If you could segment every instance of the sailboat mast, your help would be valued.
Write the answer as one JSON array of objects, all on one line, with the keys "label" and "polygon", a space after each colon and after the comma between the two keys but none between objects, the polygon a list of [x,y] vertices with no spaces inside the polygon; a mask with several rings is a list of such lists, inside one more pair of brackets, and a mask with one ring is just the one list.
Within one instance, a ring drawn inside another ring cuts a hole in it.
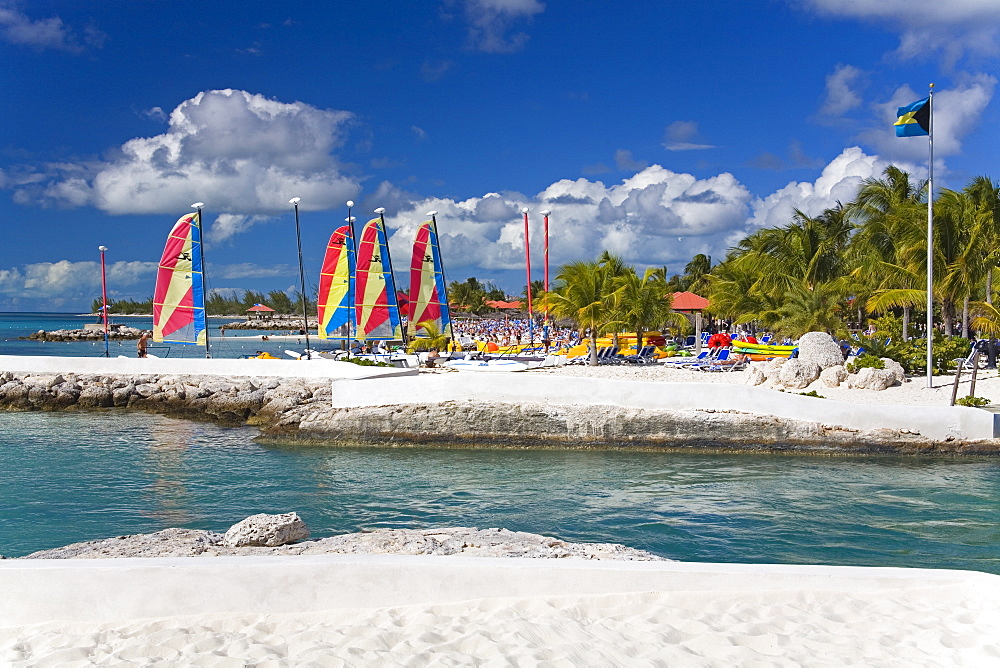
[{"label": "sailboat mast", "polygon": [[199,253],[202,277],[202,286],[204,301],[204,307],[203,312],[205,320],[205,354],[206,358],[211,358],[208,315],[207,310],[208,297],[207,292],[207,273],[204,258],[204,237],[202,225],[202,215],[204,203],[200,202],[196,202],[190,206],[197,210],[197,225],[199,241]]},{"label": "sailboat mast", "polygon": [[309,338],[308,312],[303,262],[300,230],[299,213],[299,207],[300,197],[294,197],[288,201],[294,208],[295,223],[297,244],[301,291],[301,302],[303,317],[303,329],[306,343],[305,356],[307,360],[311,358],[311,352]]},{"label": "sailboat mast", "polygon": [[441,251],[441,241],[437,226],[436,219],[437,211],[431,211],[424,214],[431,217],[432,226],[437,247],[442,283],[444,287],[444,306],[448,311],[449,319],[446,332],[441,332],[453,339],[453,332],[450,309],[450,301],[448,293],[448,286],[443,261],[443,254]]},{"label": "sailboat mast", "polygon": [[351,215],[354,202],[350,200],[346,202],[348,209],[348,216],[345,220],[348,224],[351,241],[351,245],[354,249],[355,257],[355,262],[354,275],[348,277],[348,308],[347,331],[347,338],[344,344],[349,359],[353,341],[352,328],[352,322],[354,325],[353,329],[356,334],[357,325],[354,321],[357,319],[356,306],[356,296],[357,288],[356,284],[357,266],[357,253],[358,245],[354,226],[355,218]]},{"label": "sailboat mast", "polygon": [[[391,255],[388,242],[388,236],[385,225],[384,216],[385,209],[382,206],[373,211],[380,216],[380,224],[382,231],[383,238],[385,239],[385,251],[389,266],[387,270],[391,278],[391,286],[387,281],[387,289],[391,289],[393,293],[391,296],[387,294],[387,298],[390,304],[397,302],[398,296],[396,293],[395,279],[392,268]],[[406,346],[408,338],[406,328],[401,328],[401,334],[404,347]],[[397,318],[398,316],[398,304],[397,306]],[[385,266],[382,270],[386,271]]]}]

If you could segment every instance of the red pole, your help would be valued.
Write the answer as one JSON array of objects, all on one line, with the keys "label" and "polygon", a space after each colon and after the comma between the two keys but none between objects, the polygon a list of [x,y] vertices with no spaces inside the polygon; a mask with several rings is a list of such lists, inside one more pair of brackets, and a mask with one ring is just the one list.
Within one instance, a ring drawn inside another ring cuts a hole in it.
[{"label": "red pole", "polygon": [[531,277],[529,230],[529,223],[528,210],[525,206],[522,210],[524,218],[524,232],[526,265],[527,287],[527,306],[529,318],[529,341],[533,343],[533,315],[532,300]]},{"label": "red pole", "polygon": [[101,255],[102,292],[104,334],[105,348],[105,356],[109,358],[109,327],[107,302],[106,281],[105,254],[107,247],[102,245],[99,248]]}]

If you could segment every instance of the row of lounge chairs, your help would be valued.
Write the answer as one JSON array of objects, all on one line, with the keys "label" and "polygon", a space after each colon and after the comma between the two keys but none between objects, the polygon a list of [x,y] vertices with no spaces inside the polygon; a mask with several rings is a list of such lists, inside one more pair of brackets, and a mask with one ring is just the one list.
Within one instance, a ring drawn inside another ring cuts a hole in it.
[{"label": "row of lounge chairs", "polygon": [[678,358],[669,358],[662,363],[668,367],[681,368],[711,372],[731,372],[746,369],[750,362],[745,356],[741,356],[737,359],[730,359],[731,349],[725,347],[714,356],[707,350],[694,357]]},{"label": "row of lounge chairs", "polygon": [[[632,355],[623,355],[619,354],[619,348],[614,346],[598,348],[597,357],[598,363],[602,365],[633,364],[652,364],[656,362],[656,346],[650,345],[646,345],[641,347],[637,353]],[[582,356],[571,361],[570,364],[589,364],[589,356]]]}]

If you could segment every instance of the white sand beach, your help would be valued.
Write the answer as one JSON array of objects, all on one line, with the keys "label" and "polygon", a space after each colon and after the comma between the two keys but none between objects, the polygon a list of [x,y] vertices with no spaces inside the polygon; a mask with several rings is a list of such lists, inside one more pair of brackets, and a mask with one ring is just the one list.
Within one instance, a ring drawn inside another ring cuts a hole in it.
[{"label": "white sand beach", "polygon": [[[332,557],[137,559],[71,562],[20,562],[20,582],[35,582],[41,603],[21,608],[0,619],[0,663],[17,666],[114,664],[257,665],[558,665],[961,666],[1000,666],[1000,576],[955,571],[799,566],[777,566],[438,557]],[[116,582],[127,591],[109,591],[91,603],[74,597]],[[11,618],[29,619],[36,614],[62,615],[64,619],[11,626]],[[0,581],[11,582],[15,570],[0,568]],[[167,607],[179,614],[151,616]],[[152,596],[149,605],[136,602],[144,595]]]}]

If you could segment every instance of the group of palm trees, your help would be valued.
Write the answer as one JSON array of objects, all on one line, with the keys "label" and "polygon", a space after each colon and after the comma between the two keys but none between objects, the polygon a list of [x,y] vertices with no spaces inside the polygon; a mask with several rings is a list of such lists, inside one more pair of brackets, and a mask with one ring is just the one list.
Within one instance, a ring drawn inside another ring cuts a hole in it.
[{"label": "group of palm trees", "polygon": [[[901,318],[903,339],[910,337],[914,314],[927,311],[927,181],[915,181],[907,172],[890,165],[881,177],[864,180],[853,202],[838,205],[813,218],[796,209],[788,225],[758,230],[737,244],[710,273],[708,290],[713,312],[741,323],[755,321],[778,333],[795,336],[813,329],[843,334],[851,321],[861,326],[872,314],[896,313]],[[943,324],[944,335],[954,335],[959,322],[962,336],[969,336],[970,326],[989,334],[1000,330],[1000,314],[993,306],[993,274],[1000,259],[1000,186],[985,176],[977,176],[961,191],[943,189],[934,202],[933,281],[934,321]]]},{"label": "group of palm trees", "polygon": [[[892,165],[880,177],[864,179],[853,202],[841,203],[812,217],[796,209],[786,225],[754,231],[730,250],[724,260],[712,268],[709,257],[699,254],[686,266],[684,275],[667,280],[665,269],[648,269],[642,276],[607,251],[595,262],[571,262],[560,270],[554,290],[542,298],[551,312],[589,329],[594,343],[599,333],[658,329],[680,322],[670,307],[670,294],[676,289],[691,289],[710,298],[710,314],[736,324],[753,323],[760,328],[795,337],[811,330],[845,336],[851,325],[862,327],[872,316],[892,314],[901,320],[903,340],[915,334],[915,317],[926,312],[927,224],[927,183]],[[945,335],[969,335],[971,326],[982,334],[1000,335],[1000,311],[994,305],[994,272],[1000,260],[1000,184],[979,175],[960,191],[943,189],[934,202],[933,295],[935,322],[942,324]]]}]

